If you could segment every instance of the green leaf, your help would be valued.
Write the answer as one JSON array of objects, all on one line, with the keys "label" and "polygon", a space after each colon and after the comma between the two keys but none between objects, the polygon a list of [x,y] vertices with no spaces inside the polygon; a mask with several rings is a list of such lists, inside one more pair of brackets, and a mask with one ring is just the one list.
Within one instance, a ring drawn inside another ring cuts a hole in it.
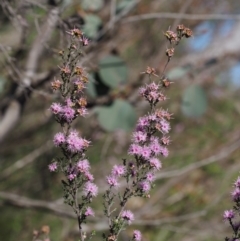
[{"label": "green leaf", "polygon": [[178,79],[181,78],[186,75],[189,70],[188,68],[178,67],[177,68],[173,68],[172,70],[167,73],[167,77],[171,80],[173,80],[173,81]]},{"label": "green leaf", "polygon": [[0,94],[3,93],[5,84],[6,84],[6,79],[2,76],[0,76]]},{"label": "green leaf", "polygon": [[97,93],[96,91],[95,84],[96,80],[94,78],[93,74],[89,74],[88,78],[89,80],[87,84],[87,88],[86,91],[87,93],[90,97],[95,98],[97,97]]},{"label": "green leaf", "polygon": [[81,3],[82,8],[87,11],[98,11],[102,8],[104,4],[103,0],[82,0]]},{"label": "green leaf", "polygon": [[113,55],[110,55],[100,60],[99,65],[100,70],[99,71],[100,77],[103,82],[103,83],[112,88],[116,88],[117,87],[121,84],[125,83],[127,78],[127,68],[125,63],[122,59],[118,57]]},{"label": "green leaf", "polygon": [[117,5],[116,9],[116,13],[118,13],[122,11],[127,8],[131,8],[131,6],[135,4],[135,1],[131,0],[124,0],[120,1]]},{"label": "green leaf", "polygon": [[114,131],[120,129],[127,131],[131,131],[134,126],[136,121],[136,116],[134,108],[127,102],[123,100],[115,100],[113,104],[111,106],[107,107],[97,107],[95,110],[98,116],[98,119],[99,123],[104,130],[109,131]]},{"label": "green leaf", "polygon": [[207,106],[207,101],[205,92],[200,86],[196,85],[191,85],[184,91],[182,99],[182,105],[181,107],[183,114],[189,117],[199,117],[205,113]]},{"label": "green leaf", "polygon": [[84,19],[85,23],[83,27],[83,31],[85,35],[91,39],[95,39],[97,37],[99,28],[102,24],[102,20],[96,15],[92,14],[87,14]]}]

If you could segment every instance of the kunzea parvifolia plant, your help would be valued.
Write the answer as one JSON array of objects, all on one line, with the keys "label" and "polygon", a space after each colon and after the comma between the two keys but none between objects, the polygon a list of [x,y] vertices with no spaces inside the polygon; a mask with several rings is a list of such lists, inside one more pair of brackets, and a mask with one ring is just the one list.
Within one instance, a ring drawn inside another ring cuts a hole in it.
[{"label": "kunzea parvifolia plant", "polygon": [[[132,140],[128,150],[128,158],[123,159],[119,164],[113,166],[109,174],[105,177],[107,188],[103,196],[103,212],[106,217],[108,228],[102,235],[102,239],[108,241],[118,241],[119,233],[134,221],[134,215],[131,210],[126,209],[126,205],[131,198],[135,197],[150,198],[150,192],[154,185],[155,176],[162,166],[162,158],[167,157],[169,153],[168,146],[170,143],[169,135],[171,114],[166,110],[160,107],[159,104],[167,99],[164,93],[164,89],[168,88],[171,82],[163,76],[167,66],[174,54],[175,48],[184,37],[188,38],[192,36],[192,31],[184,26],[179,24],[175,32],[171,30],[167,30],[164,34],[169,42],[169,46],[166,51],[167,61],[162,73],[159,77],[154,68],[149,67],[142,73],[148,75],[148,80],[146,84],[139,89],[139,95],[149,103],[149,113],[139,118],[132,136]],[[49,167],[50,172],[60,172],[66,177],[62,181],[65,203],[72,207],[76,215],[78,221],[79,233],[79,239],[83,241],[91,239],[94,232],[87,234],[83,229],[83,223],[87,222],[89,217],[95,215],[91,205],[92,201],[98,194],[98,187],[94,182],[94,177],[90,170],[90,163],[86,155],[86,152],[90,145],[90,141],[81,136],[78,130],[74,129],[72,124],[78,117],[85,117],[88,113],[85,92],[89,80],[85,68],[79,65],[79,60],[83,55],[84,47],[90,44],[88,40],[80,29],[74,28],[68,32],[71,39],[70,44],[65,51],[60,51],[62,62],[60,69],[61,80],[56,79],[51,83],[53,91],[59,91],[61,96],[61,102],[52,103],[50,107],[56,121],[61,128],[60,132],[56,133],[53,139],[54,145],[61,150],[62,156],[54,158]],[[140,241],[142,236],[140,230],[134,230],[130,240]]]}]

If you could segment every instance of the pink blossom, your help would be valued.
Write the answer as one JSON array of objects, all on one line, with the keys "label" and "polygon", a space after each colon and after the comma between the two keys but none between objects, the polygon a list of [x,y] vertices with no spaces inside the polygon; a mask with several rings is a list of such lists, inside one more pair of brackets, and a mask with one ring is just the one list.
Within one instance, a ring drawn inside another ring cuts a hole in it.
[{"label": "pink blossom", "polygon": [[117,178],[114,176],[110,175],[106,177],[107,182],[111,187],[115,187],[119,186],[119,184]]},{"label": "pink blossom", "polygon": [[84,187],[84,192],[83,192],[85,196],[91,195],[89,196],[95,196],[93,197],[97,196],[98,192],[98,188],[95,184],[91,182],[87,182]]},{"label": "pink blossom", "polygon": [[142,116],[144,117],[140,117],[138,121],[137,126],[146,127],[149,125],[149,121],[147,116]]},{"label": "pink blossom", "polygon": [[121,215],[122,218],[128,222],[129,225],[134,219],[134,216],[132,212],[129,210],[124,210]]},{"label": "pink blossom", "polygon": [[227,219],[225,220],[229,219],[233,219],[235,215],[234,214],[233,210],[228,210],[224,211],[223,217],[225,218],[223,219]]},{"label": "pink blossom", "polygon": [[121,165],[114,165],[113,169],[112,170],[112,175],[118,176],[119,177],[124,175],[126,171],[125,166]]},{"label": "pink blossom", "polygon": [[80,138],[74,134],[73,135],[73,131],[72,134],[68,136],[67,141],[66,141],[68,145],[67,147],[69,151],[74,153],[76,152],[80,152],[82,151],[84,146],[84,142],[82,138]]},{"label": "pink blossom", "polygon": [[83,46],[87,46],[89,43],[89,39],[82,35],[81,39],[79,40],[82,41]]},{"label": "pink blossom", "polygon": [[164,157],[167,157],[169,154],[169,152],[167,148],[162,146],[161,145],[160,152]]},{"label": "pink blossom", "polygon": [[142,236],[140,231],[138,230],[134,230],[133,235],[133,240],[137,241],[141,241]]},{"label": "pink blossom", "polygon": [[240,189],[239,188],[235,188],[231,194],[234,201],[236,201],[240,200]]},{"label": "pink blossom", "polygon": [[55,146],[60,146],[61,145],[66,141],[65,136],[63,133],[59,132],[60,133],[55,134],[53,141],[53,142]]},{"label": "pink blossom", "polygon": [[87,180],[89,181],[93,181],[94,179],[93,175],[89,172],[85,172],[84,174]]},{"label": "pink blossom", "polygon": [[168,123],[166,120],[161,120],[160,123],[162,132],[165,134],[169,132],[171,128],[170,127],[169,121]]},{"label": "pink blossom", "polygon": [[76,178],[76,174],[74,173],[72,173],[68,175],[68,179],[71,181],[75,179]]},{"label": "pink blossom", "polygon": [[235,187],[240,188],[240,177],[238,177],[235,183],[234,182]]},{"label": "pink blossom", "polygon": [[50,171],[53,172],[57,170],[57,162],[52,162],[54,163],[49,164],[49,166],[48,166]]},{"label": "pink blossom", "polygon": [[147,138],[147,134],[141,131],[137,131],[133,133],[133,141],[134,143],[145,142]]},{"label": "pink blossom", "polygon": [[128,149],[128,154],[133,155],[141,155],[142,151],[142,147],[139,145],[135,144],[131,144],[129,150]]},{"label": "pink blossom", "polygon": [[140,190],[145,193],[149,191],[151,188],[150,184],[148,183],[150,182],[144,181],[140,183],[139,186]]},{"label": "pink blossom", "polygon": [[72,107],[74,104],[70,98],[67,98],[65,101],[65,102],[68,107]]},{"label": "pink blossom", "polygon": [[150,166],[154,168],[155,169],[159,170],[162,166],[161,162],[156,158],[154,157],[149,159]]},{"label": "pink blossom", "polygon": [[85,160],[78,161],[77,166],[78,171],[82,173],[88,173],[89,169],[90,169],[90,165],[88,160],[87,159],[83,159]]},{"label": "pink blossom", "polygon": [[162,149],[162,148],[158,142],[152,142],[149,147],[153,153],[155,155],[161,154],[160,153]]},{"label": "pink blossom", "polygon": [[146,180],[151,183],[152,182],[155,180],[155,177],[153,172],[148,172],[146,175]]},{"label": "pink blossom", "polygon": [[71,122],[73,119],[75,115],[75,112],[73,108],[72,110],[72,108],[68,106],[64,106],[62,109],[62,113],[61,111],[62,116],[64,119],[65,120],[68,122]]},{"label": "pink blossom", "polygon": [[50,106],[50,110],[51,110],[53,114],[58,114],[62,111],[62,107],[60,103],[54,103]]},{"label": "pink blossom", "polygon": [[95,216],[94,211],[91,209],[93,208],[87,207],[85,213],[84,212],[85,216]]},{"label": "pink blossom", "polygon": [[151,154],[151,150],[148,148],[150,147],[144,146],[141,151],[141,155],[144,159],[148,159],[149,158]]}]

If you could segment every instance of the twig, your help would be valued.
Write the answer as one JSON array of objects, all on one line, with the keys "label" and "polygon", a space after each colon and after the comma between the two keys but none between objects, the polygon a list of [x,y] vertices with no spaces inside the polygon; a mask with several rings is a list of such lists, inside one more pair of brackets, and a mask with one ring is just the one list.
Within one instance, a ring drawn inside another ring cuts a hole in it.
[{"label": "twig", "polygon": [[12,165],[3,171],[3,172],[0,177],[0,180],[2,180],[9,177],[11,175],[20,169],[33,162],[34,161],[40,156],[44,153],[51,149],[53,145],[52,146],[52,141],[48,141],[48,142],[33,151],[21,159],[17,161]]},{"label": "twig", "polygon": [[204,159],[200,161],[194,162],[194,163],[180,169],[166,172],[159,173],[156,178],[157,179],[169,178],[178,176],[183,175],[198,168],[208,165],[217,161],[219,161],[229,156],[229,155],[240,147],[240,139],[233,144],[226,148],[222,149],[219,153],[208,158]]},{"label": "twig", "polygon": [[127,23],[139,21],[153,19],[160,19],[164,18],[175,19],[196,20],[240,20],[240,15],[234,14],[197,14],[177,13],[150,13],[148,14],[144,14],[128,17],[124,19],[124,20],[120,22],[124,24]]}]

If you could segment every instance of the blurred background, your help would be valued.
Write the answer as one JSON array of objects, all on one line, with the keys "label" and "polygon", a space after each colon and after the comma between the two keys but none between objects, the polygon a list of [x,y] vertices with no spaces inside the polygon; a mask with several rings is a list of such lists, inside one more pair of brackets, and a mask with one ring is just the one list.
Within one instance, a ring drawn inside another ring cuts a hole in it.
[{"label": "blurred background", "polygon": [[[142,73],[148,65],[155,68],[160,75],[167,60],[165,52],[168,45],[163,32],[169,29],[174,30],[179,23],[193,29],[194,37],[182,41],[175,51],[175,55],[167,67],[166,75],[174,84],[165,92],[169,99],[162,105],[175,115],[172,121],[170,156],[163,161],[163,168],[157,177],[156,184],[149,200],[137,199],[130,200],[129,207],[134,213],[137,220],[121,235],[120,240],[128,240],[133,229],[141,230],[144,236],[143,240],[162,241],[171,239],[188,241],[223,240],[227,236],[231,236],[231,230],[222,218],[223,211],[232,207],[230,194],[234,181],[239,174],[240,118],[240,1],[217,0],[63,0],[0,0],[0,170],[0,226],[1,240],[11,241],[20,240],[32,240],[34,230],[38,230],[44,225],[49,225],[51,240],[77,240],[77,222],[74,214],[62,201],[61,175],[57,173],[49,173],[48,165],[55,155],[60,154],[52,144],[53,135],[61,129],[48,110],[51,103],[59,100],[58,94],[51,91],[50,82],[59,76],[59,68],[61,61],[58,52],[66,48],[70,39],[66,31],[75,27],[81,28],[91,41],[80,61],[89,73],[90,82],[87,90],[89,115],[77,121],[74,126],[93,142],[87,154],[91,163],[96,182],[103,190],[105,183],[104,177],[115,163],[120,163],[122,158],[127,157],[127,150],[131,140],[131,133],[138,117],[148,112],[148,105],[138,97],[138,89],[146,80]],[[97,216],[86,226],[87,230],[95,229],[99,233],[104,227],[103,214],[101,210],[102,192],[93,205]],[[92,240],[100,240],[97,236]]]}]

